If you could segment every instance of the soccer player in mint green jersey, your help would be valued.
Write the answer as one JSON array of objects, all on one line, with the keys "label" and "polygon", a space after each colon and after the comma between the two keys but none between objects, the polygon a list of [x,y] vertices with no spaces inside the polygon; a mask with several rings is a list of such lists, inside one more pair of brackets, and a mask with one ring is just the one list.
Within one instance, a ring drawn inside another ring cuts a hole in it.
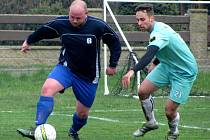
[{"label": "soccer player in mint green jersey", "polygon": [[149,73],[139,88],[138,94],[143,111],[147,122],[143,126],[142,128],[136,130],[133,134],[135,137],[142,136],[146,133],[150,131],[158,128],[158,124],[155,118],[154,111],[154,101],[151,95],[153,93],[161,87],[166,86],[170,86],[170,92],[168,98],[166,102],[165,110],[165,114],[168,120],[169,130],[166,137],[167,140],[174,140],[178,139],[179,133],[178,127],[180,116],[177,110],[180,104],[185,104],[189,96],[192,86],[197,74],[198,70],[196,61],[193,55],[188,47],[179,34],[175,32],[172,28],[164,23],[155,21],[154,16],[153,6],[149,4],[141,4],[136,9],[136,18],[140,31],[146,31],[150,33],[150,38],[146,53],[139,61],[132,70],[129,70],[126,75],[123,76],[122,81],[123,86],[127,88],[130,83],[130,79],[133,75],[133,74],[142,69],[146,66],[152,61],[152,62],[148,69]]}]

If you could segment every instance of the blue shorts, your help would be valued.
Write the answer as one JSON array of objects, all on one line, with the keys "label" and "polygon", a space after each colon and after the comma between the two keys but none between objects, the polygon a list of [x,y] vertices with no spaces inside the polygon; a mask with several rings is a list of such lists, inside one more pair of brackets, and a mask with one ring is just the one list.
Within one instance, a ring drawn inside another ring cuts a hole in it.
[{"label": "blue shorts", "polygon": [[169,99],[177,103],[184,104],[187,102],[193,83],[196,78],[196,74],[194,75],[187,75],[189,76],[184,75],[184,73],[181,75],[175,72],[173,72],[173,69],[172,69],[168,66],[164,64],[159,64],[147,75],[146,79],[147,79],[152,82],[155,86],[160,87],[166,86],[170,85],[171,91],[170,89]]},{"label": "blue shorts", "polygon": [[68,68],[62,65],[59,64],[54,67],[54,68],[48,76],[48,78],[51,78],[57,80],[62,86],[63,84],[64,89],[66,89],[70,87],[72,87],[74,94],[77,100],[78,100],[84,105],[89,108],[91,107],[94,101],[98,84],[88,82],[80,78],[76,75]]}]

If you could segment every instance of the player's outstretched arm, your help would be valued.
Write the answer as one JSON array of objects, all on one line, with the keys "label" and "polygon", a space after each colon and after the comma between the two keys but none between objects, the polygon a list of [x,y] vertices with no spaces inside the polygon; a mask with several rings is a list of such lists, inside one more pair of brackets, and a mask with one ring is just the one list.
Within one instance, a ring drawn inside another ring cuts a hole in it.
[{"label": "player's outstretched arm", "polygon": [[21,52],[28,53],[26,52],[30,50],[30,45],[26,42],[28,41],[25,40],[22,45],[21,50]]}]

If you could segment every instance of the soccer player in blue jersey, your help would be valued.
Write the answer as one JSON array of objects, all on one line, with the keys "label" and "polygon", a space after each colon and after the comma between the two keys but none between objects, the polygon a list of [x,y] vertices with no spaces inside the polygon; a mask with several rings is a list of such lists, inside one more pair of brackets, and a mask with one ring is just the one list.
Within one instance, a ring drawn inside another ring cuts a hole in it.
[{"label": "soccer player in blue jersey", "polygon": [[[121,47],[119,39],[116,33],[112,29],[109,25],[108,25],[102,20],[88,15],[87,6],[85,2],[81,0],[76,0],[71,3],[69,10],[69,15],[65,16],[59,17],[45,24],[38,29],[28,37],[25,41],[22,46],[21,51],[25,53],[30,50],[30,45],[40,40],[45,39],[60,38],[62,46],[60,52],[59,62],[50,73],[43,86],[41,90],[41,94],[39,100],[37,104],[36,121],[35,120],[36,126],[46,123],[49,116],[53,110],[54,102],[54,97],[57,93],[61,92],[70,87],[72,87],[74,94],[76,98],[76,111],[73,116],[73,122],[69,130],[68,134],[72,140],[79,140],[78,132],[87,122],[89,112],[92,105],[95,97],[99,79],[100,75],[100,43],[101,39],[105,44],[107,44],[110,51],[110,56],[109,65],[106,71],[106,75],[114,75],[116,72],[116,68],[121,52]],[[22,129],[17,130],[22,136],[34,139],[34,130]]]},{"label": "soccer player in blue jersey", "polygon": [[154,103],[153,99],[151,95],[153,93],[161,87],[170,85],[170,91],[165,107],[165,114],[168,120],[169,130],[166,137],[167,140],[177,140],[179,133],[178,127],[180,116],[177,110],[180,105],[186,103],[198,71],[196,60],[188,47],[179,34],[174,31],[171,27],[161,22],[155,21],[154,17],[154,13],[153,6],[149,4],[141,4],[136,9],[136,19],[140,30],[149,32],[150,36],[149,44],[146,52],[133,69],[127,72],[122,79],[122,83],[124,87],[128,87],[130,83],[130,79],[134,73],[142,69],[146,66],[153,60],[149,68],[149,73],[143,81],[139,87],[138,94],[140,101],[141,106],[147,122],[143,126],[143,127],[135,131],[133,134],[135,137],[142,136],[146,133],[150,131],[158,128],[158,124],[155,118],[154,113]]}]

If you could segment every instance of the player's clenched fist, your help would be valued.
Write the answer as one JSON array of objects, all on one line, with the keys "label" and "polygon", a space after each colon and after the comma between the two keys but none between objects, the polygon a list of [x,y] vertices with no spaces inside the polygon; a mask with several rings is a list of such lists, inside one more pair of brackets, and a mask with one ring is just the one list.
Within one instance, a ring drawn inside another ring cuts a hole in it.
[{"label": "player's clenched fist", "polygon": [[110,67],[109,66],[106,70],[106,74],[110,76],[114,75],[116,72],[116,68]]}]

